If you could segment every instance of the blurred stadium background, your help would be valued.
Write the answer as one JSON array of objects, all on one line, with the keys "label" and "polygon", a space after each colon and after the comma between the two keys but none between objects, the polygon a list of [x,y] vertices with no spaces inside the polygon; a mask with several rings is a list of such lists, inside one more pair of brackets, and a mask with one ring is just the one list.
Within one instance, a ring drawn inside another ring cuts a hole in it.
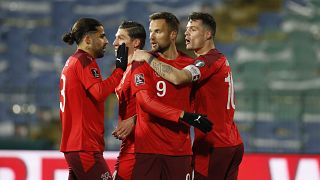
[{"label": "blurred stadium background", "polygon": [[[227,56],[233,69],[233,74],[236,91],[236,112],[235,119],[245,143],[245,153],[283,153],[320,154],[320,19],[320,0],[196,0],[172,0],[168,1],[160,0],[44,0],[0,0],[0,149],[47,150],[58,150],[60,141],[59,98],[59,83],[60,73],[67,58],[74,51],[76,47],[69,47],[61,41],[62,34],[66,32],[79,17],[94,17],[103,22],[110,45],[107,53],[104,58],[98,61],[105,78],[109,75],[113,67],[114,59],[114,51],[112,45],[117,28],[122,20],[134,20],[140,22],[148,29],[148,16],[152,13],[158,11],[170,11],[179,17],[181,21],[181,29],[178,46],[181,50],[185,52],[183,34],[188,15],[194,11],[210,12],[217,19],[217,29],[216,46]],[[111,133],[117,122],[117,98],[113,95],[108,98],[106,105],[106,137],[106,151],[118,151],[120,142],[112,137]],[[146,49],[149,49],[148,38]]]}]

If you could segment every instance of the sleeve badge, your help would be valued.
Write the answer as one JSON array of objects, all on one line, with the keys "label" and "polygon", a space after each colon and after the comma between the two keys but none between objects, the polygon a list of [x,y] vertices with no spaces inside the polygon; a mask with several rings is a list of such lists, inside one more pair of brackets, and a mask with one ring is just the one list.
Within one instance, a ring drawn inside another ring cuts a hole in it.
[{"label": "sleeve badge", "polygon": [[92,68],[91,71],[92,75],[96,78],[100,78],[100,76],[99,72],[96,68]]},{"label": "sleeve badge", "polygon": [[198,60],[200,59],[196,60],[195,59],[194,65],[197,67],[201,67],[205,66],[205,62],[202,60]]},{"label": "sleeve badge", "polygon": [[139,74],[135,74],[134,77],[135,81],[135,85],[137,86],[145,84],[144,75],[145,74],[141,73]]}]

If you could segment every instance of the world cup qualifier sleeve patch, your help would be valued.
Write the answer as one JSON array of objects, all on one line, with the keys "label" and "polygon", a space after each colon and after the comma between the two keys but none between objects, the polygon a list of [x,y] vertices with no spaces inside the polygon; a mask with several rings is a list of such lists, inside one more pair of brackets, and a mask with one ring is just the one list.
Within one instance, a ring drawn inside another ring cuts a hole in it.
[{"label": "world cup qualifier sleeve patch", "polygon": [[200,59],[196,60],[195,59],[194,65],[197,67],[202,67],[206,65],[204,61],[202,60],[198,60]]},{"label": "world cup qualifier sleeve patch", "polygon": [[137,86],[145,84],[144,76],[145,75],[141,73],[139,74],[135,74],[134,77],[135,81],[135,85]]},{"label": "world cup qualifier sleeve patch", "polygon": [[97,69],[96,68],[92,68],[91,71],[92,75],[96,78],[100,78],[100,75]]}]

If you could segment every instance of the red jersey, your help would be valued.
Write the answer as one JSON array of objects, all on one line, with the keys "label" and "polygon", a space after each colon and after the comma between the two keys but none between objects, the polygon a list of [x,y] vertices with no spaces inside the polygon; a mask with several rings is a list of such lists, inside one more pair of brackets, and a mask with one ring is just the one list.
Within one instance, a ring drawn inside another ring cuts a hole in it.
[{"label": "red jersey", "polygon": [[225,56],[216,49],[212,49],[205,55],[197,57],[194,62],[194,65],[199,68],[201,74],[200,78],[195,85],[195,112],[202,114],[206,114],[213,123],[213,130],[206,135],[197,129],[195,127],[195,143],[203,138],[214,147],[228,147],[238,145],[242,143],[241,137],[234,121],[234,113],[235,109],[234,92],[233,82],[231,69]]},{"label": "red jersey", "polygon": [[[119,101],[119,121],[121,121],[129,118],[135,115],[136,113],[136,98],[132,95],[131,88],[132,70],[131,72],[132,66],[132,64],[128,64],[126,71],[124,72],[123,77],[120,83],[116,88],[115,91]],[[123,153],[134,153],[134,129],[133,129],[129,136],[126,137],[122,142],[120,150],[120,154]]]},{"label": "red jersey", "polygon": [[[89,92],[89,88],[97,83],[116,84],[113,86],[105,85],[104,88],[109,87],[111,92],[112,92],[121,79],[123,71],[116,69],[110,77],[106,80],[102,81],[99,68],[95,59],[87,53],[81,50],[77,50],[67,61],[61,73],[60,86],[60,117],[62,125],[62,137],[60,149],[62,152],[75,151],[103,151],[105,146],[104,139],[104,101],[97,101]],[[109,93],[105,93],[101,99],[105,99]]]},{"label": "red jersey", "polygon": [[[162,109],[164,113],[158,113],[157,116],[153,115],[148,112],[144,111],[142,107],[137,102],[137,120],[135,132],[135,153],[145,153],[169,155],[192,155],[191,146],[190,127],[184,123],[178,121],[180,113],[176,117],[159,118],[171,110],[167,109]],[[190,98],[191,89],[191,85],[184,85],[176,86],[162,78],[146,63],[141,63],[140,66],[134,67],[132,75],[134,80],[132,82],[132,93],[135,94],[142,90],[147,90],[148,93],[153,95],[161,103],[172,107],[186,111],[191,112]],[[179,69],[181,69],[187,65],[191,64],[194,60],[184,55],[180,54],[175,60],[167,60],[158,56],[159,60],[169,64]]]}]

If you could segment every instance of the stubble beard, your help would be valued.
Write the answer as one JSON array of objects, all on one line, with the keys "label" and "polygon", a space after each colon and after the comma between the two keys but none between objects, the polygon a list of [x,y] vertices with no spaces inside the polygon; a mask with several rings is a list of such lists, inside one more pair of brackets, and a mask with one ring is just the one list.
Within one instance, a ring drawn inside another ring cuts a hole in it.
[{"label": "stubble beard", "polygon": [[164,47],[159,46],[161,45],[157,45],[157,47],[151,50],[154,52],[156,52],[163,53],[169,49],[170,45],[171,44],[167,45]]},{"label": "stubble beard", "polygon": [[100,50],[96,52],[96,58],[100,58],[104,57],[104,53],[103,49],[100,49]]}]

